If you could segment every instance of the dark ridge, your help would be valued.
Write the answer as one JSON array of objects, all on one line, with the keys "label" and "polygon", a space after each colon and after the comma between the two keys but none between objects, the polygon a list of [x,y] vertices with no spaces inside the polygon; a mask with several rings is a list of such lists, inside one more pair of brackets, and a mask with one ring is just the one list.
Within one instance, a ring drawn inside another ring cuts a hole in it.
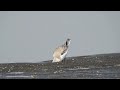
[{"label": "dark ridge", "polygon": [[104,54],[90,55],[84,56],[68,57],[64,60],[62,62],[56,63],[52,63],[52,60],[45,61],[38,63],[12,63],[0,64],[0,78],[11,79],[11,78],[14,79],[22,78],[23,80],[25,78],[32,79],[30,78],[35,79],[102,79],[116,79],[120,78],[120,53],[112,53],[108,54]]}]

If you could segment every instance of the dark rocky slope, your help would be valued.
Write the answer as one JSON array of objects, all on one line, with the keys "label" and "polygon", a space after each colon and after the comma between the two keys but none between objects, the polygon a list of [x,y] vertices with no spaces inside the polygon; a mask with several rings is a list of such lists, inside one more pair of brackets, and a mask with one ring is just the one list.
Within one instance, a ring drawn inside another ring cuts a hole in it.
[{"label": "dark rocky slope", "polygon": [[10,63],[0,64],[0,78],[3,79],[38,79],[120,79],[120,53],[114,53],[112,54],[103,54],[93,55],[85,56],[71,57],[67,57],[64,61],[57,63],[52,63],[52,61],[50,60],[38,63]]}]

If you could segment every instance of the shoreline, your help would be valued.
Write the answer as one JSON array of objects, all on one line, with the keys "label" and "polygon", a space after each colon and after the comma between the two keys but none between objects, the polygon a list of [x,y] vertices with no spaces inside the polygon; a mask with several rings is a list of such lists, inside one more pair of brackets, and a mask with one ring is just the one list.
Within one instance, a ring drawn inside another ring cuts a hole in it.
[{"label": "shoreline", "polygon": [[68,57],[64,60],[62,62],[56,63],[52,63],[52,60],[44,61],[43,61],[39,63],[8,63],[0,64],[0,79],[19,79],[27,79],[25,78],[32,79],[114,79],[120,79],[120,53],[112,53],[110,54],[104,54],[90,55],[84,56]]}]

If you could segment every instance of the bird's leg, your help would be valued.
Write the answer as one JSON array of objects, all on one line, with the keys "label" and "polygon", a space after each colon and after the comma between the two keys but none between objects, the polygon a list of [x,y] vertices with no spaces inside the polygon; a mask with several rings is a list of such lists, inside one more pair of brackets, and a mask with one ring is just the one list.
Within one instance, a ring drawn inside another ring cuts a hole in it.
[{"label": "bird's leg", "polygon": [[64,64],[66,60],[66,56],[63,60],[63,62]]}]

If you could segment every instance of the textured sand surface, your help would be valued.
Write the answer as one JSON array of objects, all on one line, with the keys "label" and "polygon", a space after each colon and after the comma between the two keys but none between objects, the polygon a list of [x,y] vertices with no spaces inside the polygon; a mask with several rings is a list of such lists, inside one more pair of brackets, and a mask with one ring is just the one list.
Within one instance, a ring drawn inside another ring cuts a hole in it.
[{"label": "textured sand surface", "polygon": [[67,57],[64,61],[57,63],[52,63],[52,60],[50,60],[38,63],[10,63],[0,64],[0,79],[120,79],[120,53],[114,53],[112,54],[103,54],[95,55],[85,56],[71,57]]}]

